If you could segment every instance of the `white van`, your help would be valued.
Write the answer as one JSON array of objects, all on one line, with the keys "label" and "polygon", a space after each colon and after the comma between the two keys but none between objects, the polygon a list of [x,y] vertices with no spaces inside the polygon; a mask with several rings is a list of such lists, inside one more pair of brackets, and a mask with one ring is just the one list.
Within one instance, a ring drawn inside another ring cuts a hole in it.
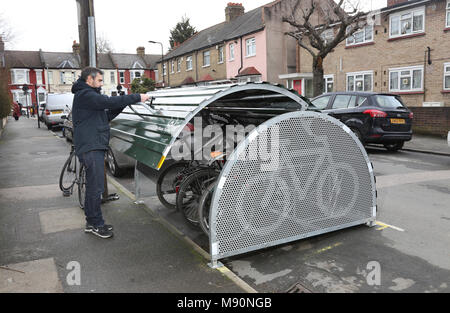
[{"label": "white van", "polygon": [[62,118],[63,116],[67,117],[72,109],[74,95],[71,93],[64,94],[48,94],[46,103],[42,104],[43,108],[42,113],[42,120],[47,126],[50,131],[54,126],[58,126],[62,125],[64,121]]}]

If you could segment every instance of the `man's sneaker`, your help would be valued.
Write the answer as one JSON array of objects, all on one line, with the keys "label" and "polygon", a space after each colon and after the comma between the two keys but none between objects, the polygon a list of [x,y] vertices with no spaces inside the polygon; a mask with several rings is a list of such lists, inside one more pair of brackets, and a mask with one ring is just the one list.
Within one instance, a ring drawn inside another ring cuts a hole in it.
[{"label": "man's sneaker", "polygon": [[91,233],[95,235],[105,239],[113,237],[113,233],[112,231],[108,229],[108,225],[103,225],[105,226],[96,227],[92,226],[86,227],[85,232],[87,233]]},{"label": "man's sneaker", "polygon": [[[92,225],[86,224],[85,232],[88,233],[92,232],[92,230],[94,227]],[[109,231],[113,231],[113,227],[114,226],[110,225],[105,224],[104,227],[107,227],[105,228]]]}]

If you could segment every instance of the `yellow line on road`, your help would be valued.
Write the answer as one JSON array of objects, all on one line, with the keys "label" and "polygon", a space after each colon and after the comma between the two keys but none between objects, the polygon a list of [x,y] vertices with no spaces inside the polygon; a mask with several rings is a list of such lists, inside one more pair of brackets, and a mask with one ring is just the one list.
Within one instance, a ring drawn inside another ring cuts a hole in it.
[{"label": "yellow line on road", "polygon": [[326,251],[330,250],[339,246],[342,245],[342,242],[338,242],[338,243],[329,246],[316,251],[317,254],[322,253]]},{"label": "yellow line on road", "polygon": [[388,228],[389,228],[402,232],[406,231],[405,230],[401,228],[387,224],[383,223],[384,222],[377,221],[376,224],[380,226],[382,226],[376,230],[382,230]]}]

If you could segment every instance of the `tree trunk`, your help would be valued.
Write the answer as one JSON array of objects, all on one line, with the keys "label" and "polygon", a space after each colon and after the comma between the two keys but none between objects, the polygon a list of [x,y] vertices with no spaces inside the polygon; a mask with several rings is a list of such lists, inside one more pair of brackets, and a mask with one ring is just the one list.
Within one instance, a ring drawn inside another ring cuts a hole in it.
[{"label": "tree trunk", "polygon": [[324,92],[324,75],[323,62],[323,58],[320,56],[318,56],[314,58],[313,63],[313,97],[316,97],[320,95]]}]

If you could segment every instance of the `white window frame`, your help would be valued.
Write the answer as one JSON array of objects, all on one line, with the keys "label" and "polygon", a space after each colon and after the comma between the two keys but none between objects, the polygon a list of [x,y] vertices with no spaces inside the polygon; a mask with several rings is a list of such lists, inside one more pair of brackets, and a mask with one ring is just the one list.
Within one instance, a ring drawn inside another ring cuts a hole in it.
[{"label": "white window frame", "polygon": [[180,73],[181,71],[181,58],[178,58],[177,61],[177,73]]},{"label": "white window frame", "polygon": [[[36,85],[41,86],[43,85],[43,79],[42,75],[43,71],[41,70],[35,70],[36,80]],[[39,76],[39,80],[38,78]]]},{"label": "white window frame", "polygon": [[[30,84],[30,70],[28,69],[11,69],[11,84],[13,85]],[[25,81],[21,82],[17,82],[17,72],[22,72],[24,75]]]},{"label": "white window frame", "polygon": [[235,60],[235,44],[233,43],[232,42],[229,46],[229,60],[230,62]]},{"label": "white window frame", "polygon": [[140,73],[140,77],[138,78],[142,78],[144,75],[144,70],[130,70],[130,82],[131,84],[136,77],[136,73]]},{"label": "white window frame", "polygon": [[[355,46],[368,43],[374,42],[374,26],[372,25],[368,25],[357,31],[351,36],[346,39],[346,46]],[[358,34],[362,34],[363,38],[363,41],[361,42],[356,43],[356,39],[355,38]],[[370,39],[367,39],[367,34],[369,33],[368,29],[371,29],[371,33],[372,35]]]},{"label": "white window frame", "polygon": [[116,73],[114,71],[110,71],[110,78],[109,76],[110,80],[110,83],[115,85],[116,83]]},{"label": "white window frame", "polygon": [[192,56],[188,56],[187,58],[186,56],[186,71],[191,71],[193,69]]},{"label": "white window frame", "polygon": [[24,101],[26,102],[20,100],[21,97],[25,97],[25,95],[23,91],[19,89],[11,90],[11,93],[12,91],[14,101],[18,103],[20,102],[21,103],[23,107],[31,107],[32,105],[31,93],[29,93],[26,95],[27,101]]},{"label": "white window frame", "polygon": [[[413,35],[416,34],[420,34],[425,32],[426,18],[426,10],[424,5],[423,7],[421,7],[396,13],[389,16],[389,38],[395,38]],[[402,16],[408,15],[409,13],[411,16],[411,31],[408,33],[402,34],[402,26],[401,28],[402,20]],[[414,16],[417,14],[421,13],[423,17],[423,26],[422,30],[414,31]],[[399,18],[399,34],[392,35],[392,20],[395,18]]]},{"label": "white window frame", "polygon": [[[374,71],[363,71],[361,72],[357,72],[347,73],[346,76],[346,90],[350,92],[357,92],[356,88],[357,76],[363,76],[362,81],[363,86],[363,90],[360,92],[373,92],[374,80]],[[371,76],[371,85],[370,90],[365,90],[364,87],[365,86],[364,82],[366,74]],[[353,90],[349,90],[349,86],[348,81],[350,76],[353,76],[354,78],[354,88]]]},{"label": "white window frame", "polygon": [[219,46],[218,51],[218,64],[223,64],[224,62],[224,48],[223,46]]},{"label": "white window frame", "polygon": [[[202,66],[203,68],[208,67],[211,65],[211,54],[210,50],[206,50],[208,51],[203,51],[202,55],[203,57],[203,66]],[[207,63],[205,62],[206,60],[207,62]]]},{"label": "white window frame", "polygon": [[50,85],[54,83],[53,78],[54,80],[53,71],[48,71],[48,84]]},{"label": "white window frame", "polygon": [[251,37],[253,38],[246,39],[246,57],[252,57],[256,56],[256,39],[255,37]]},{"label": "white window frame", "polygon": [[174,74],[175,72],[175,61],[173,60],[171,60],[171,74]]},{"label": "white window frame", "polygon": [[[326,93],[334,91],[335,87],[334,89],[334,75],[324,75],[324,93]],[[328,83],[332,83],[333,85],[333,90],[331,91],[328,90]]]},{"label": "white window frame", "polygon": [[447,0],[446,7],[446,27],[449,28],[450,28],[450,0]]},{"label": "white window frame", "polygon": [[448,91],[450,91],[450,84],[446,89],[445,83],[446,77],[450,77],[450,63],[445,63],[444,66],[444,76],[443,74],[444,78],[443,85],[443,90]]},{"label": "white window frame", "polygon": [[[404,93],[413,92],[423,92],[424,88],[424,69],[423,65],[418,65],[420,66],[415,66],[389,69],[389,91],[392,92]],[[421,73],[421,87],[419,88],[413,88],[414,86],[414,71],[415,71],[420,69]],[[402,90],[401,87],[401,78],[411,77],[411,88],[408,90]],[[391,86],[391,77],[393,73],[398,73],[398,88],[396,89],[392,89]],[[408,71],[410,72],[409,76],[402,74],[402,72],[406,72]]]},{"label": "white window frame", "polygon": [[163,66],[163,76],[167,76],[167,63],[163,63],[162,68]]},{"label": "white window frame", "polygon": [[[121,70],[123,71],[119,71],[119,82],[122,86],[123,83],[124,85],[126,81],[125,76],[125,71]],[[123,77],[121,77],[121,74],[123,74]]]}]

